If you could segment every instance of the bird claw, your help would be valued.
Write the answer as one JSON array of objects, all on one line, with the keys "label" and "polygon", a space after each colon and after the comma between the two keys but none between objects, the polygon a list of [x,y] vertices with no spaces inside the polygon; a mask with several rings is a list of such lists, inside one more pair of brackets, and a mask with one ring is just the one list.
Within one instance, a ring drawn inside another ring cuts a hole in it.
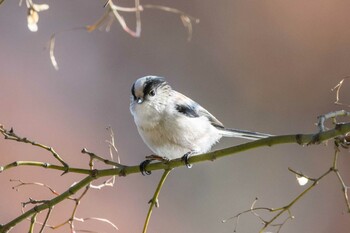
[{"label": "bird claw", "polygon": [[159,161],[165,163],[169,162],[169,160],[168,158],[156,155],[148,155],[150,156],[146,156],[146,160],[141,163],[139,167],[140,167],[141,174],[145,176],[146,175],[150,175],[151,173],[151,171],[147,171],[145,167],[153,161]]},{"label": "bird claw", "polygon": [[191,168],[192,167],[192,163],[191,165],[188,160],[189,160],[190,156],[195,152],[192,151],[187,152],[185,155],[183,155],[181,159],[185,164],[187,168]]},{"label": "bird claw", "polygon": [[141,174],[144,176],[146,175],[150,175],[151,173],[151,171],[147,171],[146,168],[147,165],[151,163],[152,160],[146,159],[148,160],[143,161],[139,166]]}]

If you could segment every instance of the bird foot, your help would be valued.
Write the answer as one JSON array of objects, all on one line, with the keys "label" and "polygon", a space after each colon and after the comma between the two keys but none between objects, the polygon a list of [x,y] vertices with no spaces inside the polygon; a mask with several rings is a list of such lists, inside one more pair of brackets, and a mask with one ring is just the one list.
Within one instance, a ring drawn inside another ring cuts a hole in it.
[{"label": "bird foot", "polygon": [[146,168],[147,165],[151,163],[152,160],[148,160],[150,159],[143,161],[139,166],[141,174],[144,176],[146,175],[150,175],[151,173],[151,171],[147,171]]},{"label": "bird foot", "polygon": [[164,163],[169,162],[169,160],[168,158],[156,155],[148,155],[150,156],[146,156],[146,160],[141,163],[139,167],[140,167],[141,174],[145,176],[146,175],[150,175],[151,173],[151,171],[147,171],[145,167],[153,161],[157,161],[164,162]]},{"label": "bird foot", "polygon": [[187,168],[191,168],[192,166],[193,165],[188,162],[190,161],[188,161],[192,154],[194,154],[194,151],[190,151],[188,152],[184,155],[181,157],[181,159],[185,164]]}]

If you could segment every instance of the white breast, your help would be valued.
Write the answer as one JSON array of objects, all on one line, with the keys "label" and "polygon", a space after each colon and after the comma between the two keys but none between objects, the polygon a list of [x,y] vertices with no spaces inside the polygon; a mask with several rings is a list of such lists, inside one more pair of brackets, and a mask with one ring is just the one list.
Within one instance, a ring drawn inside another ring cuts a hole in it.
[{"label": "white breast", "polygon": [[138,111],[136,110],[133,115],[140,135],[144,141],[155,154],[170,159],[180,158],[189,151],[194,151],[198,154],[207,152],[221,137],[216,128],[212,126],[206,117],[192,118],[181,115],[177,115],[172,113],[168,114],[159,114],[159,112],[145,111]]}]

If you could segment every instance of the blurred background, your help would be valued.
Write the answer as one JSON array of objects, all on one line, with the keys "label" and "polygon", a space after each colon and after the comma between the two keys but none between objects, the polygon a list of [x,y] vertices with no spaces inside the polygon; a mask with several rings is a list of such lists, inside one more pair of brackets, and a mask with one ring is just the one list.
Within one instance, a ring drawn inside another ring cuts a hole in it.
[{"label": "blurred background", "polygon": [[[121,163],[128,165],[137,165],[151,152],[139,137],[129,110],[130,85],[138,78],[150,74],[164,76],[173,87],[201,104],[227,126],[273,134],[313,133],[317,131],[315,124],[318,115],[343,108],[334,104],[336,94],[330,90],[342,79],[350,74],[350,41],[349,16],[350,2],[338,0],[304,1],[250,0],[180,0],[144,0],[140,4],[156,4],[176,8],[200,19],[200,23],[193,25],[192,41],[187,42],[187,33],[178,15],[156,10],[146,10],[141,14],[142,26],[141,38],[133,38],[124,31],[117,22],[113,24],[110,32],[96,30],[90,33],[83,30],[65,31],[70,29],[92,24],[104,14],[103,1],[93,0],[80,0],[66,1],[40,0],[50,6],[49,10],[41,12],[37,32],[30,32],[27,27],[27,9],[24,3],[20,8],[17,1],[5,1],[0,7],[0,123],[9,128],[13,126],[17,134],[53,147],[73,167],[88,168],[88,157],[79,153],[83,147],[108,158],[108,146],[105,141],[109,136],[105,128],[109,126],[114,130]],[[297,184],[294,174],[288,172],[288,166],[312,177],[318,177],[330,167],[333,159],[333,144],[316,146],[282,145],[266,148],[261,148],[227,157],[216,161],[197,164],[191,169],[180,167],[171,173],[160,194],[160,208],[154,210],[148,232],[192,232],[197,233],[234,232],[233,220],[225,224],[221,221],[249,208],[256,197],[260,199],[256,206],[283,207],[305,189]],[[82,201],[76,217],[103,217],[116,224],[121,232],[141,232],[148,209],[148,203],[163,172],[158,171],[149,176],[136,174],[117,179],[114,187],[90,191]],[[292,209],[295,219],[286,223],[281,232],[347,232],[350,228],[350,222],[340,184],[333,174],[320,181],[318,186],[299,201]],[[31,167],[21,167],[3,172],[0,176],[1,188],[0,223],[6,223],[21,214],[21,203],[31,198],[38,200],[53,198],[52,194],[42,187],[26,186],[17,191],[10,188],[18,183],[8,181],[12,179],[48,184],[58,192],[63,192],[73,183],[84,177],[73,173],[60,176],[61,172]],[[50,154],[32,146],[1,139],[0,144],[0,164],[4,165],[17,160],[30,160],[57,163]],[[69,218],[74,202],[67,201],[55,207],[48,224],[55,225]],[[238,232],[258,232],[262,225],[251,213],[240,217]],[[344,149],[339,159],[339,169],[346,183],[350,184],[350,155]],[[88,229],[100,232],[115,232],[109,225],[100,222],[76,223],[76,229]],[[55,54],[60,68],[57,72],[50,63],[48,45],[51,34],[57,32]],[[214,149],[218,149],[246,142],[238,139],[224,139]],[[345,83],[341,95],[342,101],[349,103],[349,83]],[[27,232],[29,222],[22,222],[11,232]],[[135,18],[133,14],[122,14],[131,28],[135,25]],[[122,6],[133,6],[133,0],[114,1]],[[70,232],[66,225],[54,232]]]}]

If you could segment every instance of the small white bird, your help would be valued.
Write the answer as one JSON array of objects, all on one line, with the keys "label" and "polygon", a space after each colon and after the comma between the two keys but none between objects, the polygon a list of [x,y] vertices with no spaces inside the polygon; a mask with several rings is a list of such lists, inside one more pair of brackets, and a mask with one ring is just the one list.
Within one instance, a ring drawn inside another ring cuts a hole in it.
[{"label": "small white bird", "polygon": [[[180,93],[172,89],[162,77],[154,76],[146,76],[136,80],[131,89],[131,97],[130,110],[133,117],[139,133],[145,143],[155,154],[159,158],[170,160],[182,157],[188,166],[188,156],[208,152],[214,144],[218,142],[221,137],[234,137],[254,140],[268,137],[272,135],[260,133],[234,129],[225,128],[223,124],[205,109],[191,99]],[[141,171],[148,173],[144,168],[150,162],[146,160],[141,166]]]}]

